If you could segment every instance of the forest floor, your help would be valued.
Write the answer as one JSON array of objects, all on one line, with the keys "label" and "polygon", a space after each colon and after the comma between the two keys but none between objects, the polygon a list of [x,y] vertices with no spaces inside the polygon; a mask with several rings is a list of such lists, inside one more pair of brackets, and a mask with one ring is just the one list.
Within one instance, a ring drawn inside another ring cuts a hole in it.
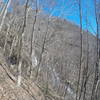
[{"label": "forest floor", "polygon": [[21,85],[19,87],[17,84],[17,77],[16,77],[12,74],[8,64],[7,63],[4,56],[3,55],[3,51],[0,47],[0,100],[61,100],[65,99],[63,98],[58,95],[51,89],[50,90],[47,96],[43,91],[44,88],[39,85],[40,84],[35,81],[33,81],[29,78],[30,79],[26,79],[22,77]]},{"label": "forest floor", "polygon": [[31,82],[31,80],[29,80],[21,79],[23,80],[20,87],[19,85],[18,87],[17,82],[17,80],[11,73],[8,68],[9,68],[7,65],[1,52],[0,53],[0,100],[45,100],[44,96],[41,90],[40,89],[35,83]]}]

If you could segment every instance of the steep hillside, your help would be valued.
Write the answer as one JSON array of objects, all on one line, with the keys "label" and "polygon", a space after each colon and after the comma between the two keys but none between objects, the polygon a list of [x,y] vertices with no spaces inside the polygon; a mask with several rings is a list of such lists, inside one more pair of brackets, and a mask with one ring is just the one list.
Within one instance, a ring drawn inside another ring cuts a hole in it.
[{"label": "steep hillside", "polygon": [[42,93],[42,92],[36,84],[31,82],[30,80],[23,79],[21,86],[17,86],[17,81],[16,77],[14,77],[12,73],[10,71],[8,66],[2,53],[3,53],[1,49],[0,50],[0,100],[43,100],[45,99]]},{"label": "steep hillside", "polygon": [[[78,74],[80,57],[80,31],[79,27],[65,20],[54,17],[50,18],[48,22],[48,16],[46,15],[37,16],[36,21],[33,28],[34,19],[34,15],[33,11],[29,11],[29,13],[27,17],[27,20],[25,30],[23,37],[23,45],[22,49],[23,49],[22,55],[21,55],[23,59],[22,74],[23,79],[29,79],[29,68],[31,65],[31,59],[32,61],[32,76],[29,80],[33,82],[35,81],[40,87],[43,94],[41,92],[41,95],[45,95],[45,97],[49,98],[45,100],[74,100],[75,100],[77,83],[78,78]],[[88,52],[89,56],[89,64],[88,62],[89,68],[89,72],[88,70],[89,78],[87,84],[87,89],[86,96],[87,100],[90,100],[91,92],[93,83],[94,71],[94,67],[96,60],[96,38],[92,35],[91,34],[84,31],[83,32],[83,37],[82,64],[82,73],[86,65],[87,59],[87,41],[89,46],[89,48]],[[22,17],[22,15],[18,15],[15,19],[15,21],[10,25],[12,26],[10,30],[9,31],[9,35],[8,35],[5,55],[5,62],[10,66],[9,70],[12,74],[13,76],[17,78],[18,74],[18,66],[16,63],[12,64],[13,61],[9,60],[9,53],[11,50],[11,45],[13,44],[13,40],[17,43],[14,45],[13,54],[15,55],[18,53],[17,48],[18,50],[18,46],[17,42],[19,38],[15,35],[17,34],[15,33],[20,34],[19,28],[22,23],[22,19],[18,16]],[[0,45],[3,49],[4,46],[5,38],[7,31],[6,26],[5,28],[0,34]],[[33,34],[33,54],[32,59],[29,54],[30,52],[31,36],[32,30],[34,27]],[[9,85],[11,81],[13,85],[13,87],[17,88],[15,84],[10,79],[6,81],[8,82],[7,88]],[[25,92],[30,99],[17,99],[20,100],[35,100],[30,98],[32,97],[30,95]],[[42,96],[42,99],[38,99],[37,94],[38,96],[38,90],[36,93],[36,100],[44,100]],[[37,79],[35,78],[37,69],[39,69],[39,71]],[[4,70],[1,66],[0,73],[5,73]],[[34,95],[34,91],[35,92],[34,88],[30,87]],[[24,91],[22,87],[19,88],[21,89],[16,90]],[[34,66],[35,64],[37,61],[38,64],[39,62],[38,66]],[[5,77],[9,77],[6,74],[5,75]],[[22,95],[24,95],[24,92],[22,92]],[[82,74],[81,76],[81,81],[82,79]],[[88,37],[88,41],[87,40],[87,36]],[[2,74],[0,74],[1,78]],[[0,85],[2,88],[2,83],[1,85]],[[17,93],[15,90],[15,94]],[[7,100],[9,99],[5,99],[3,100]],[[8,20],[7,18],[6,21]]]},{"label": "steep hillside", "polygon": [[[46,39],[45,46],[45,50],[43,53],[42,58],[43,56],[42,61],[40,67],[43,78],[42,80],[47,81],[44,79],[47,79],[56,91],[62,95],[66,92],[66,86],[67,88],[69,83],[70,90],[67,90],[67,93],[70,95],[75,99],[76,88],[77,84],[78,73],[79,67],[80,49],[80,32],[79,27],[64,20],[56,19],[52,19],[49,24],[48,34]],[[88,82],[89,88],[88,92],[87,97],[89,96],[88,100],[89,100],[91,94],[93,78],[94,68],[96,57],[95,50],[96,52],[96,38],[90,34],[83,31],[83,48],[82,67],[83,69],[85,65],[86,67],[87,49],[87,36],[88,34],[89,48],[89,67],[90,79]],[[40,31],[38,31],[37,25],[35,28],[34,36],[34,40],[35,42],[33,44],[37,56],[40,57],[37,55],[41,54],[41,48],[43,44],[43,40],[45,32],[44,31],[46,27],[46,23],[43,24],[42,20],[40,20],[40,21],[36,23],[36,25],[40,24]],[[48,76],[48,78],[45,78],[46,74],[46,70],[47,70]],[[26,31],[26,33],[29,37],[29,32],[27,33]],[[69,100],[70,99],[65,99],[65,100]],[[30,26],[32,26],[31,23]],[[67,98],[67,96],[65,97]]]}]

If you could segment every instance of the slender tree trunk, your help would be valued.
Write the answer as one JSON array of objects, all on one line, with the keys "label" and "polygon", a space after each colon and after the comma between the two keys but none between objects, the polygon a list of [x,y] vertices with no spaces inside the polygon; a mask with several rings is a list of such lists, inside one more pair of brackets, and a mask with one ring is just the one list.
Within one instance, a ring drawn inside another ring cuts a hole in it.
[{"label": "slender tree trunk", "polygon": [[4,54],[6,49],[8,37],[9,36],[9,32],[14,21],[14,19],[13,19],[9,22],[7,31],[4,44]]},{"label": "slender tree trunk", "polygon": [[[34,35],[34,31],[37,18],[38,9],[38,5],[37,0],[36,1],[36,11],[33,24],[32,28],[31,39],[30,50],[30,54],[31,60],[33,55],[31,54],[35,51],[33,51],[33,47]],[[32,64],[31,62],[30,71],[30,78],[32,75]],[[35,55],[34,54],[34,56],[35,56]]]},{"label": "slender tree trunk", "polygon": [[78,80],[78,82],[76,94],[76,100],[78,100],[79,89],[81,76],[81,72],[82,62],[82,11],[81,4],[81,0],[79,0],[79,11],[80,23],[80,60],[79,65],[80,69],[79,67]]},{"label": "slender tree trunk", "polygon": [[5,39],[4,46],[4,52],[5,54],[5,50],[7,45],[7,41],[9,33],[9,31],[11,27],[9,24],[8,27]]},{"label": "slender tree trunk", "polygon": [[41,53],[39,60],[39,62],[37,66],[36,79],[38,76],[39,70],[42,59],[43,54],[45,47],[46,40],[48,32],[49,18],[48,20],[46,32],[44,36],[42,48]]},{"label": "slender tree trunk", "polygon": [[88,67],[89,55],[89,49],[88,36],[88,29],[87,31],[87,58],[85,71],[84,78],[84,82],[83,89],[84,87],[83,91],[84,89],[83,94],[83,100],[86,100],[86,93],[87,87],[88,75],[88,69],[89,65]]},{"label": "slender tree trunk", "polygon": [[42,60],[42,58],[45,48],[46,40],[48,32],[49,26],[49,20],[52,16],[54,12],[54,10],[53,10],[48,18],[46,31],[44,35],[43,41],[42,48],[40,56],[38,65],[37,65],[36,78],[37,79],[39,72],[40,65]]},{"label": "slender tree trunk", "polygon": [[1,8],[0,15],[1,18],[2,16],[2,15],[7,5],[8,4],[4,4]]},{"label": "slender tree trunk", "polygon": [[95,6],[94,4],[95,8],[95,14],[96,18],[97,32],[97,52],[96,50],[97,59],[95,67],[95,73],[93,87],[92,89],[91,100],[97,100],[96,97],[97,99],[96,94],[96,87],[98,83],[99,71],[99,58],[100,60],[99,53],[100,50],[99,45],[99,29],[98,25],[99,27],[98,18],[96,5],[97,1],[95,0],[94,1]]},{"label": "slender tree trunk", "polygon": [[[0,24],[0,32],[4,23],[4,22],[7,12],[8,8],[10,6],[11,3],[11,0],[8,0],[6,5],[3,11],[4,13],[3,16],[2,15],[0,17],[2,16],[2,20]],[[1,14],[2,14],[2,13]]]},{"label": "slender tree trunk", "polygon": [[[84,76],[84,82],[83,89],[84,87],[83,92],[83,100],[86,100],[86,96],[87,86],[88,78],[88,74],[89,64],[88,66],[89,62],[89,43],[88,34],[89,36],[88,29],[88,20],[87,13],[88,9],[86,12],[86,25],[87,35],[86,39],[87,37],[86,41],[87,47],[86,51],[87,55],[86,53],[87,56],[86,61],[86,66]],[[87,10],[88,8],[86,4]]]},{"label": "slender tree trunk", "polygon": [[21,58],[22,52],[22,45],[23,47],[22,40],[22,36],[24,35],[24,31],[26,26],[26,18],[27,14],[26,16],[27,12],[28,4],[29,0],[26,0],[25,9],[24,16],[24,20],[21,33],[19,36],[19,50],[18,54],[19,52],[18,56],[19,62],[18,61],[19,66],[18,64],[18,72],[19,70],[18,74],[19,72],[18,79],[18,83],[17,81],[18,85],[19,87],[21,83],[21,76],[22,70],[21,72],[22,66],[22,56]]},{"label": "slender tree trunk", "polygon": [[30,57],[32,54],[33,46],[33,42],[32,44],[34,37],[33,36],[34,34],[35,22],[36,24],[38,10],[37,1],[37,0],[36,1],[36,11],[34,20],[32,28],[31,39],[30,52]]}]

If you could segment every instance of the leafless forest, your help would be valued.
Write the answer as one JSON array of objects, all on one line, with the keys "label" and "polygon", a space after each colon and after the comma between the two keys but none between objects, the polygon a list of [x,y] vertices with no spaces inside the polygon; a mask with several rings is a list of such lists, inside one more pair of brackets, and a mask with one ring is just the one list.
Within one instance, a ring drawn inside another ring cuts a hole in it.
[{"label": "leafless forest", "polygon": [[[57,4],[58,0],[4,0],[6,1],[0,0],[0,100],[100,100],[100,40],[99,42],[100,34],[100,0],[93,0],[94,4],[94,9],[96,24],[96,29],[94,32],[95,36],[90,31],[88,27],[94,28],[92,26],[89,22],[88,13],[88,9],[89,5],[88,2],[86,6],[87,11],[84,18],[82,4],[82,0],[66,0],[69,2],[65,5],[69,7],[66,11],[62,5],[61,10],[59,16],[54,16],[55,12],[59,9],[55,7]],[[74,13],[77,14],[76,11],[78,11],[79,21],[79,26],[61,17],[65,15],[69,15],[72,13],[71,8],[75,5]],[[85,23],[86,29],[83,29],[83,19],[85,19]],[[64,4],[64,0],[62,0],[62,4],[63,4]],[[46,11],[47,8],[51,9]]]}]

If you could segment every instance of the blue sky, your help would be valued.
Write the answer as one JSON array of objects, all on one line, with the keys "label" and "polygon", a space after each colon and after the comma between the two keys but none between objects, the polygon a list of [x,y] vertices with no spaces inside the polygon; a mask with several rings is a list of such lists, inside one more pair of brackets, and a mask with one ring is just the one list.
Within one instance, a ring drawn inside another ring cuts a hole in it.
[{"label": "blue sky", "polygon": [[[54,16],[58,16],[67,20],[72,21],[70,22],[77,24],[78,26],[80,22],[79,13],[78,7],[77,0],[57,0],[58,2],[57,1],[57,6],[54,7],[55,11],[56,12],[52,15]],[[88,26],[88,28],[91,33],[94,34],[96,33],[96,23],[95,19],[94,6],[94,0],[82,0],[82,11],[83,19],[82,21],[83,25],[83,29],[86,30],[86,17],[87,15],[88,23],[89,28]],[[46,12],[50,12],[50,8],[45,8],[46,10]],[[62,11],[62,15],[61,13]]]},{"label": "blue sky", "polygon": [[[79,17],[79,13],[77,1],[79,0],[53,0],[51,1],[56,1],[56,4],[53,6],[49,5],[51,4],[55,4],[52,2],[50,1],[52,0],[48,0],[50,2],[46,2],[47,0],[39,0],[41,4],[45,4],[45,8],[44,6],[45,10],[44,8],[45,13],[49,14],[53,11],[51,10],[54,10],[53,16],[56,16],[67,20],[73,22],[71,23],[76,23],[74,24],[79,25],[80,20]],[[94,0],[82,0],[82,11],[83,19],[82,21],[83,25],[83,29],[86,30],[86,15],[88,19],[88,26],[89,26],[88,28],[91,33],[94,34],[96,33],[96,23],[95,19],[94,6]],[[6,1],[8,0],[3,0]]]}]

